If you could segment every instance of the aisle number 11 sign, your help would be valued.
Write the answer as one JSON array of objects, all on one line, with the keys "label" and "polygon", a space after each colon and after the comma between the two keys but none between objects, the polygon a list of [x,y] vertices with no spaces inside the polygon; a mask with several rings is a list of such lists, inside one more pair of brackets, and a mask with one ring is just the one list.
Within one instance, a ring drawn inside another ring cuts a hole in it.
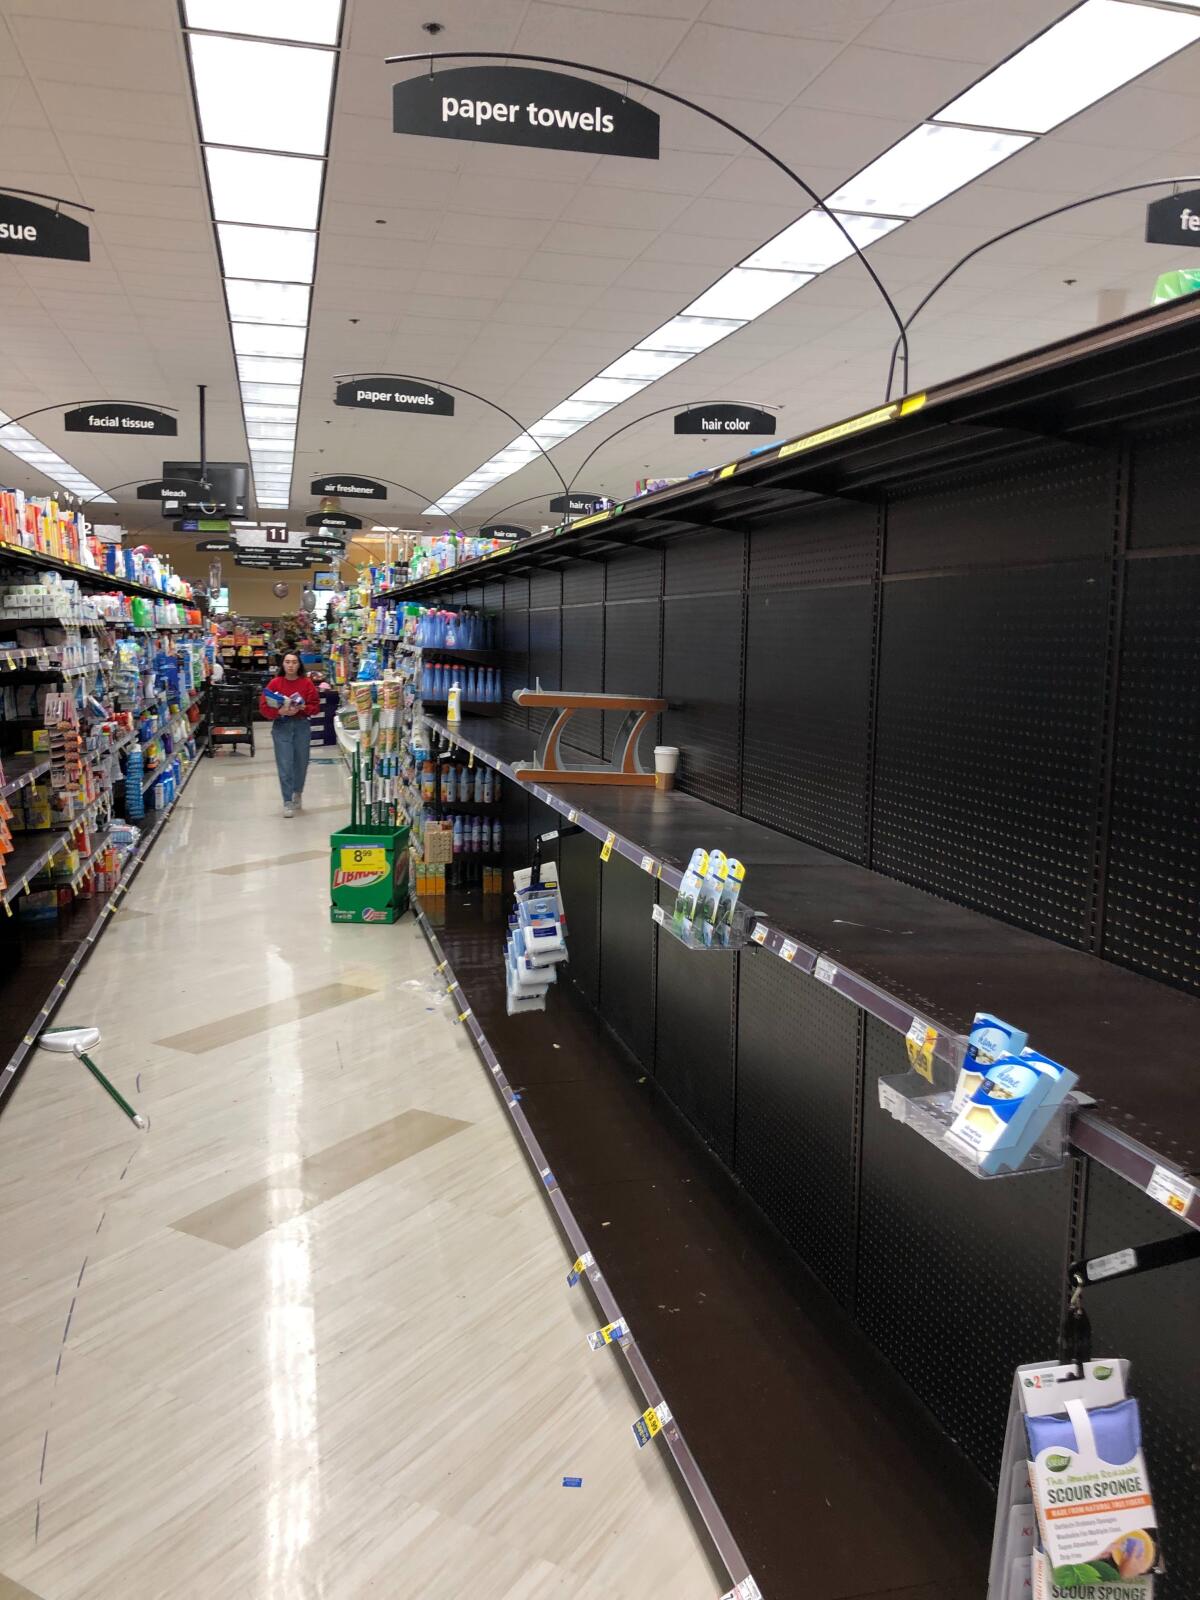
[{"label": "aisle number 11 sign", "polygon": [[657,160],[659,156],[659,117],[655,112],[605,86],[569,75],[515,66],[475,66],[428,73],[393,85],[393,129],[395,133]]}]

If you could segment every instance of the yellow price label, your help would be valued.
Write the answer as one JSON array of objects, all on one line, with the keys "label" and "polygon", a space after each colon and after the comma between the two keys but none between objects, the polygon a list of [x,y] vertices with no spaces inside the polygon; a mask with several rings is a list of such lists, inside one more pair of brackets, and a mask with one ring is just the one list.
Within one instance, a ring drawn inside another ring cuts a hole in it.
[{"label": "yellow price label", "polygon": [[351,848],[343,847],[340,851],[340,865],[342,871],[387,871],[387,851],[381,847],[367,847]]},{"label": "yellow price label", "polygon": [[939,1032],[934,1028],[915,1017],[906,1036],[906,1048],[911,1068],[931,1083],[933,1082],[933,1057]]},{"label": "yellow price label", "polygon": [[610,832],[607,836],[600,852],[600,859],[605,862],[609,860],[611,856],[615,842],[615,832]]}]

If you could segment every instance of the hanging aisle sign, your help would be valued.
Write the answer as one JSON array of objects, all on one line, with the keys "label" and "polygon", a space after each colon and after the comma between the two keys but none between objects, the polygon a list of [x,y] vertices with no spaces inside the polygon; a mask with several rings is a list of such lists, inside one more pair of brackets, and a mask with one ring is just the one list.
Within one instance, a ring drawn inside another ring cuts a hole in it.
[{"label": "hanging aisle sign", "polygon": [[568,495],[553,497],[549,503],[550,512],[575,516],[588,514],[602,508],[605,503],[603,497],[593,494],[574,492]]},{"label": "hanging aisle sign", "polygon": [[449,416],[454,414],[455,404],[453,395],[430,385],[382,377],[369,376],[338,383],[335,392],[335,405],[342,407]]},{"label": "hanging aisle sign", "polygon": [[361,530],[363,524],[362,519],[347,513],[326,512],[312,514],[306,518],[306,527],[327,527],[333,529]]},{"label": "hanging aisle sign", "polygon": [[1200,189],[1166,196],[1148,204],[1145,237],[1146,242],[1176,246],[1200,247]]},{"label": "hanging aisle sign", "polygon": [[202,489],[199,481],[179,478],[171,478],[145,482],[136,488],[136,498],[141,499],[161,500],[185,498],[190,494]]},{"label": "hanging aisle sign", "polygon": [[589,80],[542,70],[511,66],[476,66],[419,76],[393,85],[393,129],[396,133],[658,160],[659,156],[659,117],[653,110]]},{"label": "hanging aisle sign", "polygon": [[679,413],[674,417],[674,434],[679,435],[733,434],[763,434],[774,435],[776,431],[776,419],[774,415],[758,408],[737,404],[722,403],[693,407]]},{"label": "hanging aisle sign", "polygon": [[228,539],[215,539],[198,542],[194,548],[199,552],[221,552],[233,550],[237,548],[234,542]]},{"label": "hanging aisle sign", "polygon": [[387,488],[383,483],[369,478],[351,474],[346,475],[321,477],[310,483],[310,493],[314,496],[342,496],[358,498],[387,499]]},{"label": "hanging aisle sign", "polygon": [[90,261],[90,243],[88,226],[61,212],[16,196],[0,193],[0,253],[85,262]]},{"label": "hanging aisle sign", "polygon": [[96,405],[79,407],[64,413],[64,428],[66,432],[107,434],[111,433],[177,436],[177,418],[162,411],[138,405],[124,405],[119,402],[106,402]]},{"label": "hanging aisle sign", "polygon": [[516,525],[508,525],[498,524],[484,527],[479,530],[481,537],[513,541],[523,539],[530,536],[530,530]]}]

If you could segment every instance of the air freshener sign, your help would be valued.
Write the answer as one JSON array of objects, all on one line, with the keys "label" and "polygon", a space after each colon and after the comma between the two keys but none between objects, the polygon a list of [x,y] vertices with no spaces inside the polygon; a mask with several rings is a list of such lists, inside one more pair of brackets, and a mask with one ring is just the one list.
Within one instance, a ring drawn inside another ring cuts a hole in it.
[{"label": "air freshener sign", "polygon": [[393,85],[393,128],[395,133],[657,160],[659,156],[659,117],[652,110],[602,85],[568,75],[515,66],[475,66],[419,76]]},{"label": "air freshener sign", "polygon": [[679,435],[696,435],[723,434],[742,435],[757,434],[774,435],[776,431],[776,419],[774,415],[758,408],[735,404],[711,404],[690,408],[677,414],[674,419],[674,434]]},{"label": "air freshener sign", "polygon": [[355,474],[343,474],[318,478],[310,483],[310,493],[317,497],[331,496],[338,497],[386,499],[388,491],[386,486],[381,482]]},{"label": "air freshener sign", "polygon": [[177,419],[160,410],[136,405],[124,405],[119,402],[107,402],[78,408],[65,412],[63,421],[65,432],[177,436]]},{"label": "air freshener sign", "polygon": [[13,195],[0,194],[0,254],[42,257],[63,260],[86,262],[90,260],[89,230],[85,224],[61,212]]},{"label": "air freshener sign", "polygon": [[447,416],[454,415],[454,396],[428,384],[369,376],[338,383],[335,393],[335,405],[342,407]]}]

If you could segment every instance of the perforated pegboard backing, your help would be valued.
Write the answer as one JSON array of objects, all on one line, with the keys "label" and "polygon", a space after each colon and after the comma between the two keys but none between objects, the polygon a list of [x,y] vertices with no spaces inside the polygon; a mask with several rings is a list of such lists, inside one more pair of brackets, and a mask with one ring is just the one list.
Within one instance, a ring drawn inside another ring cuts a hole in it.
[{"label": "perforated pegboard backing", "polygon": [[871,582],[875,574],[879,513],[874,505],[832,501],[796,511],[755,525],[750,533],[749,580],[751,589]]},{"label": "perforated pegboard backing", "polygon": [[561,689],[561,609],[530,609],[529,616],[529,687],[536,687],[539,682],[544,689]]},{"label": "perforated pegboard backing", "polygon": [[1196,515],[1200,496],[1200,422],[1193,415],[1170,423],[1162,423],[1135,438],[1132,449],[1132,483],[1129,536],[1130,549],[1200,544],[1200,516]]},{"label": "perforated pegboard backing", "polygon": [[655,898],[655,880],[616,853],[600,869],[601,905],[600,1003],[602,1017],[647,1068],[653,1062],[655,986],[655,925],[651,919]]},{"label": "perforated pegboard backing", "polygon": [[1127,566],[1104,929],[1104,955],[1200,994],[1200,680],[1200,555],[1129,561]]},{"label": "perforated pegboard backing", "polygon": [[893,574],[964,566],[995,566],[1079,559],[1107,554],[1110,547],[1114,513],[1114,455],[1109,451],[1082,445],[1057,444],[1009,457],[999,463],[966,469],[914,488],[897,490],[889,495],[884,573]]},{"label": "perforated pegboard backing", "polygon": [[[562,648],[562,677],[561,688],[574,691],[597,691],[602,687],[604,666],[604,607],[600,604],[564,608]],[[602,755],[602,717],[600,712],[577,712],[572,715],[567,731],[569,743],[581,751],[598,757]]]},{"label": "perforated pegboard backing", "polygon": [[597,1004],[599,992],[600,887],[598,878],[601,867],[596,840],[586,833],[567,835],[559,841],[560,884],[568,926],[569,960],[562,973],[579,988],[593,1005]]},{"label": "perforated pegboard backing", "polygon": [[658,597],[662,589],[662,553],[659,549],[624,553],[608,558],[605,594],[605,598],[626,600]]},{"label": "perforated pegboard backing", "polygon": [[744,531],[714,530],[665,545],[664,592],[669,596],[699,593],[730,592],[739,593],[744,586],[746,539]]},{"label": "perforated pegboard backing", "polygon": [[[1126,1357],[1131,1363],[1130,1384],[1141,1410],[1144,1446],[1167,1569],[1166,1577],[1155,1581],[1155,1600],[1194,1600],[1200,1592],[1200,1391],[1196,1378],[1196,1337],[1200,1324],[1200,1263],[1191,1261],[1133,1278],[1096,1284],[1087,1291],[1087,1306],[1093,1329],[1093,1351],[1096,1357]],[[1114,1174],[1089,1164],[1083,1253],[1090,1257],[1185,1233],[1186,1227]]]},{"label": "perforated pegboard backing", "polygon": [[569,606],[598,602],[604,598],[605,580],[605,567],[601,561],[577,560],[569,563],[563,568],[563,606]]},{"label": "perforated pegboard backing", "polygon": [[529,726],[529,712],[512,701],[512,691],[529,685],[529,614],[526,610],[506,608],[498,620],[503,649],[502,680],[502,717],[523,727]]},{"label": "perforated pegboard backing", "polygon": [[662,695],[671,705],[662,718],[664,743],[681,747],[677,786],[683,791],[731,809],[738,809],[740,786],[740,732],[743,606],[740,595],[689,596],[664,601],[663,670]]},{"label": "perforated pegboard backing", "polygon": [[867,839],[872,642],[874,623],[873,586],[863,584],[837,588],[771,589],[752,592],[748,603],[746,713],[743,765],[743,812],[755,820],[857,861],[866,861]]},{"label": "perforated pegboard backing", "polygon": [[738,1019],[736,1171],[750,1194],[801,1257],[843,1303],[850,1303],[856,1230],[853,1200],[857,1155],[853,1123],[859,1052],[859,1014],[857,1008],[827,987],[765,954],[746,952],[741,961]]},{"label": "perforated pegboard backing", "polygon": [[1105,681],[1108,565],[1097,562],[902,581],[884,585],[872,866],[947,897],[1067,943],[1084,946],[1089,936],[1099,798],[1099,767]]},{"label": "perforated pegboard backing", "polygon": [[562,579],[561,568],[536,568],[529,576],[529,605],[531,609],[560,606],[562,601]]},{"label": "perforated pegboard backing", "polygon": [[882,1110],[878,1104],[878,1077],[908,1070],[903,1037],[874,1019],[866,1018],[860,1228],[856,1291],[858,1321],[956,1442],[991,1482],[996,1483],[1013,1371],[1018,1364],[1055,1355],[1067,1261],[1071,1169],[1006,1181],[976,1179]]},{"label": "perforated pegboard backing", "polygon": [[[734,991],[737,955],[708,953],[698,957],[669,935],[656,930],[657,945],[656,1078],[666,1094],[726,1165],[732,1165],[734,1134]],[[673,894],[660,888],[660,899],[672,904]],[[697,974],[697,960],[703,961],[702,976]]]},{"label": "perforated pegboard backing", "polygon": [[[657,698],[660,688],[661,605],[657,598],[645,601],[609,602],[606,606],[604,691],[611,693],[637,694]],[[641,738],[642,758],[649,764],[653,747],[657,742],[661,718],[652,718]],[[613,712],[605,717],[604,748],[608,753],[623,717]]]}]

